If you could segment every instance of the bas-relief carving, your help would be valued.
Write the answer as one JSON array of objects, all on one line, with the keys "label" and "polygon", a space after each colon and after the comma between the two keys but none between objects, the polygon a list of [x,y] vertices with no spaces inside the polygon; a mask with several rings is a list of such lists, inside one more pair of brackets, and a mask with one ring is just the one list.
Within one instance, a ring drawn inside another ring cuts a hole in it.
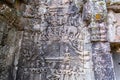
[{"label": "bas-relief carving", "polygon": [[[69,54],[71,53],[69,53],[68,52],[64,54],[64,57],[62,57],[61,63],[62,64],[58,66],[61,68],[54,70],[55,69],[51,70],[52,72],[55,71],[53,74],[54,75],[49,74],[52,76],[55,75],[53,76],[58,76],[56,77],[59,78],[54,80],[59,80],[57,79],[62,80],[80,80],[85,78],[83,76],[85,75],[83,67],[84,67],[84,66],[83,62],[80,62],[84,60],[83,59],[79,60],[77,57],[73,57]],[[48,76],[50,80],[52,80],[52,78],[50,78],[50,76]],[[77,59],[77,63],[76,61]]]},{"label": "bas-relief carving", "polygon": [[[93,67],[95,80],[114,80],[114,76],[113,65],[110,63],[112,63],[111,58],[110,49],[110,45],[107,38],[107,22],[106,24],[107,12],[106,4],[105,0],[101,0],[99,1],[95,0],[91,0],[89,3],[91,2],[92,5],[96,5],[91,7],[93,8],[90,9],[92,9],[90,14],[91,16],[89,20],[90,23],[88,28],[89,28],[90,35],[90,39],[92,44],[92,55]],[[107,76],[110,75],[112,76]],[[109,72],[108,70],[109,68]],[[108,66],[109,65],[111,66]],[[106,74],[107,73],[109,74]]]},{"label": "bas-relief carving", "polygon": [[[110,45],[108,41],[107,43],[107,29],[106,22],[104,22],[106,19],[106,6],[105,2],[100,0],[101,1],[94,0],[93,3],[89,2],[85,4],[83,12],[84,15],[81,15],[81,9],[83,5],[83,0],[36,0],[34,1],[30,0],[30,4],[27,4],[26,7],[25,11],[23,14],[25,18],[32,18],[28,20],[30,20],[30,24],[26,26],[27,28],[24,32],[23,36],[21,54],[18,66],[18,68],[16,63],[15,67],[17,74],[16,80],[70,80],[93,80],[94,78],[92,74],[93,72],[92,67],[91,56],[93,57],[94,69],[95,75],[95,79],[102,80],[106,79],[110,80],[114,77],[112,69],[111,59],[111,55],[109,55],[110,51]],[[112,11],[109,11],[108,18],[108,26],[111,31],[109,32],[114,31],[111,29],[115,28],[115,37],[118,41],[119,37],[120,29],[119,23],[117,23],[115,18],[118,18],[114,16]],[[90,25],[88,27],[84,24],[83,20],[87,20],[90,21]],[[10,50],[11,51],[13,52],[12,46]],[[91,55],[91,54],[93,48],[93,55]],[[114,37],[114,34],[109,35]],[[119,0],[115,0],[114,3],[116,2]],[[95,4],[94,8],[93,4]],[[9,40],[8,41],[10,44]],[[90,43],[92,42],[93,44]]]},{"label": "bas-relief carving", "polygon": [[107,41],[107,28],[105,22],[99,23],[91,22],[90,27],[89,25],[89,29],[91,34],[91,41]]},{"label": "bas-relief carving", "polygon": [[[86,16],[82,15],[84,16],[83,19],[84,20],[88,20],[88,22],[90,22],[89,26],[89,30],[91,38],[91,41],[107,41],[107,30],[106,23],[104,21],[106,20],[106,16],[107,10],[105,1],[88,1],[85,5],[83,14],[84,13],[85,15]],[[91,5],[95,5],[96,6],[91,6]]]},{"label": "bas-relief carving", "polygon": [[[92,0],[94,1],[90,0],[89,1],[88,0],[84,6],[83,11],[83,20],[87,20],[89,22],[93,21],[92,20],[93,18],[96,22],[100,22],[105,20],[107,11],[106,6],[106,2],[102,0],[100,1]],[[92,6],[93,5],[95,6]]]},{"label": "bas-relief carving", "polygon": [[[37,12],[38,10],[38,14],[37,15],[39,16],[35,22],[33,22],[33,28],[32,26],[33,31],[32,33],[26,32],[24,32],[24,36],[22,45],[23,47],[21,51],[21,57],[20,64],[22,64],[18,72],[19,73],[18,75],[19,77],[21,73],[28,75],[26,76],[22,75],[25,77],[20,80],[25,80],[28,76],[30,80],[44,79],[43,78],[46,80],[82,80],[87,79],[84,77],[90,75],[90,72],[92,72],[91,55],[91,51],[90,46],[91,46],[89,38],[90,37],[88,30],[83,23],[81,15],[81,13],[79,13],[78,4],[76,7],[76,3],[67,1],[63,2],[65,6],[64,6],[61,4],[59,4],[56,8],[56,5],[52,5],[52,2],[56,3],[58,1],[51,1],[51,2],[48,0],[49,4],[48,3],[49,7],[47,9],[47,13],[43,14],[39,14],[40,10],[44,11],[43,7],[39,6]],[[93,80],[91,76],[87,77],[91,80]],[[88,70],[89,74],[86,74]],[[46,4],[45,7],[47,7]],[[42,4],[44,3],[39,3]],[[40,60],[40,64],[39,62]],[[24,71],[25,69],[25,73]]]}]

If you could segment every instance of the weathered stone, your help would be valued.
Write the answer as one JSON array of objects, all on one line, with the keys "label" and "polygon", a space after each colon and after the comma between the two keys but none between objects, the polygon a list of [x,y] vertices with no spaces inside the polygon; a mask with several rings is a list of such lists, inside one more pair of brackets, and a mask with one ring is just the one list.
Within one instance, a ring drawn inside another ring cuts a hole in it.
[{"label": "weathered stone", "polygon": [[[116,48],[116,44],[118,45],[119,39],[120,28],[119,23],[119,13],[114,13],[119,11],[115,6],[120,4],[117,4],[118,0],[33,0],[4,0],[7,2],[1,1],[0,8],[0,53],[0,80],[115,80],[114,69],[112,59],[112,54],[110,54],[111,48],[116,51],[120,51],[118,46]],[[26,2],[28,4],[22,4]],[[115,45],[114,42],[117,42]]]}]

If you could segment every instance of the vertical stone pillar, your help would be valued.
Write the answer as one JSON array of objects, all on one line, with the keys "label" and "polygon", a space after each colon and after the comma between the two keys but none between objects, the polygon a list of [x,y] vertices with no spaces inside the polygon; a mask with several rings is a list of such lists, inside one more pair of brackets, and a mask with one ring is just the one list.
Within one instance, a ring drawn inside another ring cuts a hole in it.
[{"label": "vertical stone pillar", "polygon": [[92,57],[94,69],[95,80],[114,80],[114,73],[113,68],[112,57],[110,53],[109,46],[109,42],[92,42],[92,52],[93,56]]},{"label": "vertical stone pillar", "polygon": [[113,66],[112,57],[110,53],[110,45],[107,38],[107,32],[106,17],[107,14],[106,3],[104,0],[100,1],[92,1],[92,3],[94,6],[92,8],[92,13],[91,22],[89,28],[91,36],[92,50],[92,57],[94,69],[95,80],[115,80],[114,77],[114,73]]}]

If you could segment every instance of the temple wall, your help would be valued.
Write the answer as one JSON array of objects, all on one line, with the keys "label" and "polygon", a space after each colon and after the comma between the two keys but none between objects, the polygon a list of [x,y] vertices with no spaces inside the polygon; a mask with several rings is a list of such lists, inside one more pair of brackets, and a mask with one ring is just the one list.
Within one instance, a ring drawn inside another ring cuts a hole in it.
[{"label": "temple wall", "polygon": [[[112,47],[111,49],[111,44],[118,43],[120,42],[119,37],[120,39],[120,30],[119,24],[120,26],[119,19],[120,15],[119,0],[97,0],[99,1],[93,0],[28,0],[6,0],[0,3],[0,32],[0,61],[1,59],[0,66],[0,80],[119,80],[119,79],[116,73],[117,68],[116,64],[113,64],[114,60],[113,60],[116,56],[112,56],[111,51]],[[115,67],[115,74],[114,71],[114,65]]]}]

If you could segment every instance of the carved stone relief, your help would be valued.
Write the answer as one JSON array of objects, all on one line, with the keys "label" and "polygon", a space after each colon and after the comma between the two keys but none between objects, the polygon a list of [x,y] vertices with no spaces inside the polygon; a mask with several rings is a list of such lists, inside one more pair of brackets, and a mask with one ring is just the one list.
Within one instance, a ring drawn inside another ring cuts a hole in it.
[{"label": "carved stone relief", "polygon": [[107,41],[107,28],[105,23],[104,22],[100,23],[91,22],[93,23],[90,24],[90,28],[88,29],[90,29],[91,37],[91,41]]},{"label": "carved stone relief", "polygon": [[[47,0],[47,3],[43,1],[38,1],[37,5],[36,3],[34,3],[38,6],[31,6],[36,8],[36,12],[34,12],[33,17],[29,16],[35,20],[32,20],[29,19],[30,23],[34,23],[26,26],[26,31],[24,32],[21,52],[21,56],[19,62],[19,67],[17,76],[17,80],[26,80],[27,77],[28,79],[29,80],[36,80],[40,79],[41,80],[44,78],[44,80],[82,80],[86,79],[93,80],[92,74],[90,73],[93,73],[92,69],[91,54],[91,50],[90,45],[91,47],[90,40],[90,35],[87,28],[86,28],[85,24],[82,19],[82,16],[80,12],[81,7],[75,2],[74,1],[64,0],[56,1],[58,0],[52,0],[54,1]],[[30,13],[31,15],[31,8],[30,6],[26,6],[26,8],[25,12],[29,12],[24,14],[26,15]],[[31,28],[31,32],[27,31]],[[85,73],[89,72],[88,73],[88,74]]]},{"label": "carved stone relief", "polygon": [[[120,9],[118,7],[117,10],[111,9],[114,4],[119,6],[119,0],[23,0],[19,3],[25,2],[29,2],[26,4],[22,4],[23,9],[22,13],[23,19],[19,18],[20,15],[10,7],[7,3],[11,4],[10,0],[4,0],[8,2],[4,5],[0,6],[0,18],[4,20],[9,24],[8,28],[4,29],[0,26],[0,55],[3,55],[3,57],[0,56],[0,60],[4,60],[0,64],[0,76],[0,80],[14,80],[114,80],[114,73],[111,55],[110,52],[110,42],[119,42],[120,36],[120,29],[119,18],[120,14],[116,11]],[[23,31],[16,31],[20,29],[15,28],[11,28],[11,26],[20,27]],[[2,27],[4,24],[0,23]],[[15,0],[12,0],[13,2],[14,4]],[[21,24],[24,24],[23,28]],[[12,11],[14,11],[13,13],[12,15]]]},{"label": "carved stone relief", "polygon": [[[114,74],[113,65],[111,64],[112,62],[112,58],[110,57],[112,57],[110,53],[110,45],[107,38],[107,32],[108,34],[107,29],[108,29],[107,27],[107,23],[106,21],[107,17],[106,13],[107,13],[106,3],[105,0],[95,1],[97,0],[93,0],[89,1],[92,2],[90,3],[96,6],[92,6],[91,19],[88,21],[90,22],[89,27],[90,35],[92,46],[92,56],[93,66],[95,78],[97,80],[114,80],[115,76],[114,78]],[[112,66],[107,66],[110,65]]]}]

